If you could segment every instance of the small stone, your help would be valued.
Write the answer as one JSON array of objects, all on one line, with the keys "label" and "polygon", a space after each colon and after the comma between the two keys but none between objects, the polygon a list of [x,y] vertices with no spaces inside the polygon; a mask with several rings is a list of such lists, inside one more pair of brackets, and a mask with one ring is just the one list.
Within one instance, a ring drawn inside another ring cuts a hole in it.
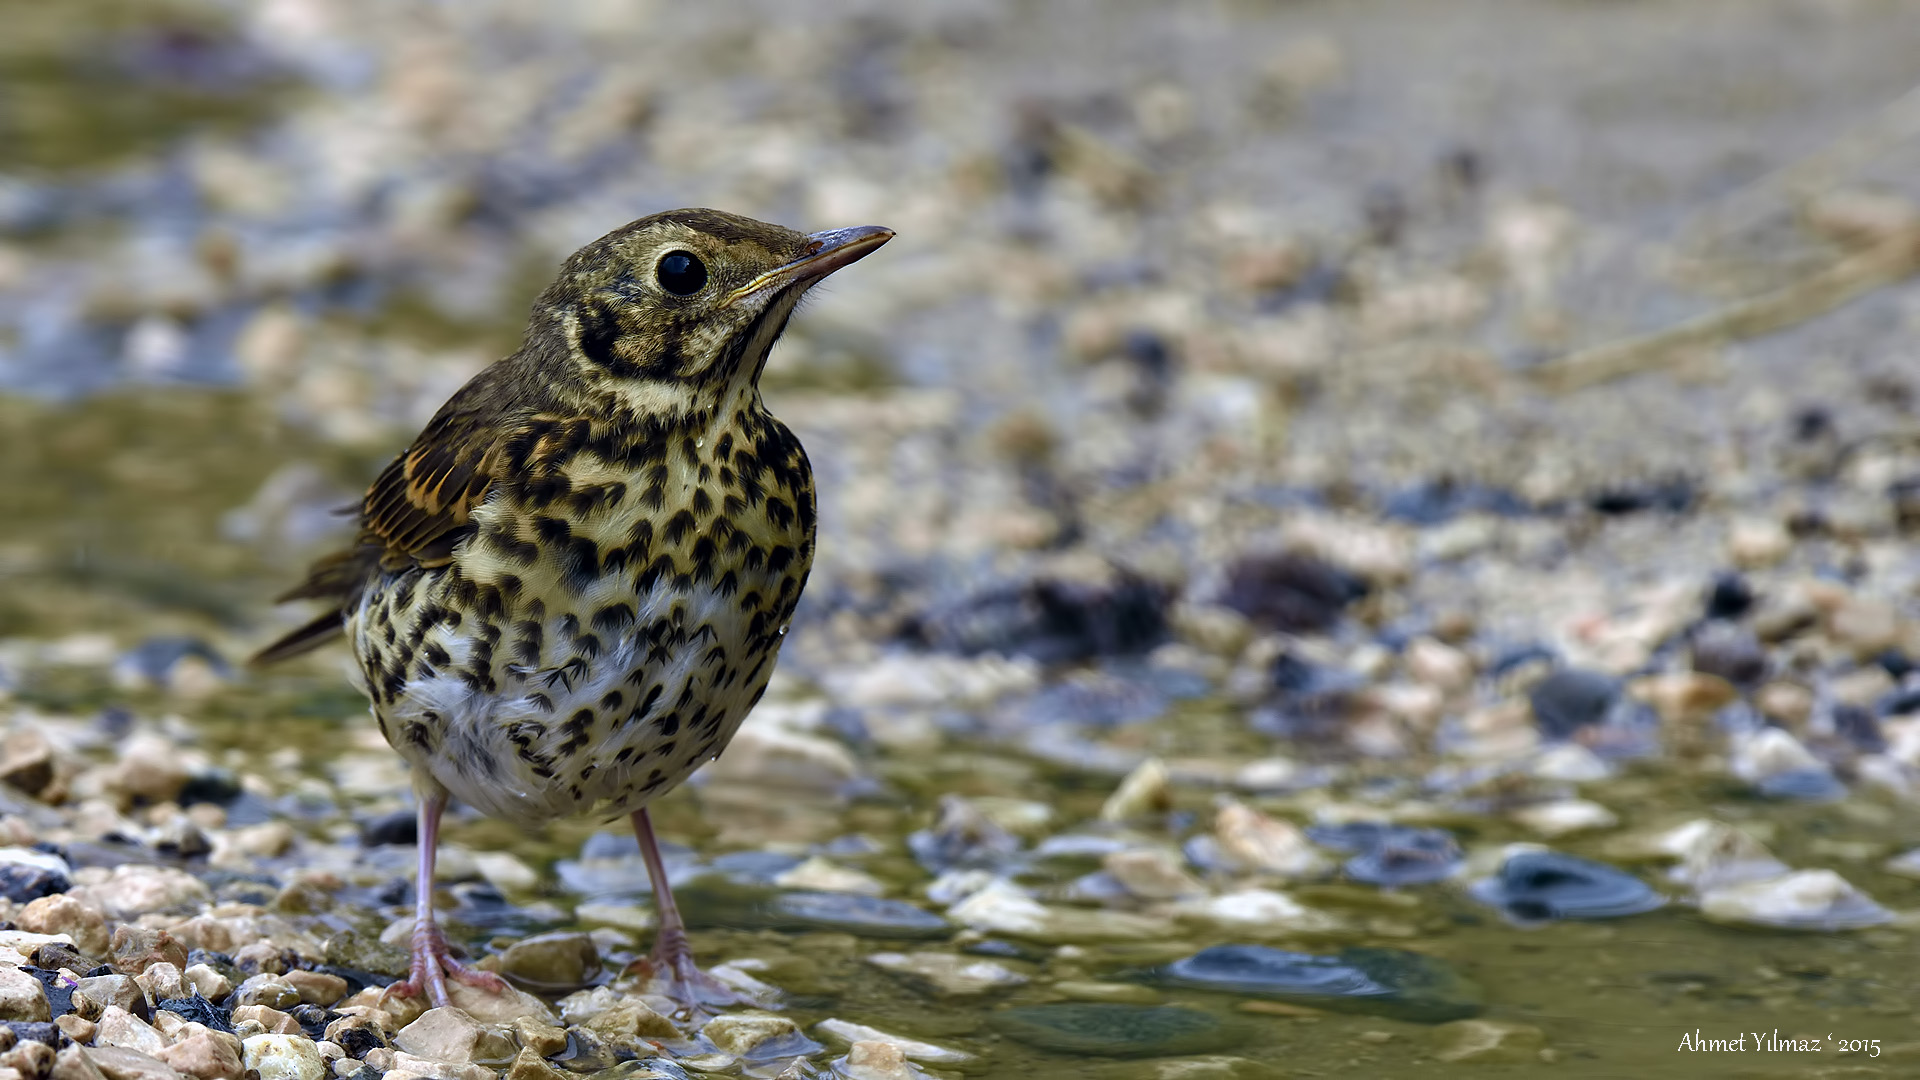
[{"label": "small stone", "polygon": [[55,763],[52,745],[38,728],[29,727],[7,733],[0,741],[0,781],[12,786],[28,795],[37,796],[51,783],[55,775]]},{"label": "small stone", "polygon": [[1474,663],[1467,654],[1434,638],[1422,636],[1409,643],[1405,652],[1404,661],[1409,676],[1419,683],[1432,686],[1444,692],[1452,693],[1469,688],[1475,675]]},{"label": "small stone", "polygon": [[51,1075],[52,1080],[107,1080],[106,1075],[92,1059],[89,1052],[80,1045],[69,1045],[57,1052]]},{"label": "small stone", "polygon": [[1696,672],[1719,677],[1734,686],[1750,689],[1759,685],[1767,676],[1770,666],[1767,654],[1756,635],[1749,629],[1729,622],[1708,622],[1694,637],[1691,650],[1692,666]]},{"label": "small stone", "polygon": [[1109,822],[1123,822],[1166,811],[1171,808],[1172,802],[1169,772],[1164,762],[1157,758],[1150,758],[1129,773],[1101,807],[1100,819]]},{"label": "small stone", "polygon": [[770,1058],[807,1055],[823,1048],[803,1035],[790,1018],[760,1011],[722,1014],[708,1022],[702,1029],[702,1034],[722,1051],[749,1061],[766,1060]]},{"label": "small stone", "polygon": [[96,1024],[95,1045],[121,1046],[154,1056],[167,1045],[167,1040],[150,1025],[118,1007],[108,1007]]},{"label": "small stone", "polygon": [[1828,629],[1835,639],[1850,648],[1856,657],[1866,659],[1884,652],[1898,645],[1902,631],[1902,621],[1896,608],[1889,601],[1876,596],[1855,595],[1847,597],[1828,617]]},{"label": "small stone", "polygon": [[76,1009],[82,998],[92,1002],[97,1010],[89,1019],[96,1018],[105,1008],[117,1006],[137,1016],[149,1016],[149,1002],[144,991],[132,977],[118,974],[82,978],[78,981],[74,994]]},{"label": "small stone", "polygon": [[51,1042],[24,1039],[0,1055],[0,1068],[13,1073],[24,1079],[40,1080],[50,1075],[57,1059],[56,1051]]},{"label": "small stone", "polygon": [[285,973],[281,978],[295,989],[301,1002],[314,1005],[331,1006],[345,998],[348,992],[348,984],[345,979],[337,975],[300,969],[295,969]]},{"label": "small stone", "polygon": [[938,818],[930,828],[914,832],[907,839],[908,847],[922,866],[935,873],[968,868],[994,869],[1020,850],[1020,842],[965,798],[949,794],[940,799]]},{"label": "small stone", "polygon": [[534,889],[539,883],[539,873],[517,857],[508,852],[473,852],[473,860],[481,876],[501,891],[508,893],[523,893]]},{"label": "small stone", "polygon": [[511,1059],[515,1051],[512,1039],[503,1033],[485,1026],[460,1009],[452,1007],[439,1007],[426,1010],[418,1018],[395,1034],[392,1045],[397,1049],[433,1061],[461,1063],[503,1063]]},{"label": "small stone", "polygon": [[1739,699],[1740,691],[1731,683],[1717,675],[1695,671],[1665,673],[1634,680],[1630,689],[1636,698],[1647,703],[1666,724],[1703,722],[1720,709]]},{"label": "small stone", "polygon": [[1434,1056],[1442,1061],[1460,1064],[1535,1063],[1546,1042],[1544,1032],[1536,1027],[1509,1021],[1481,1019],[1467,1019],[1444,1024],[1433,1029]]},{"label": "small stone", "polygon": [[233,988],[230,980],[207,964],[201,963],[188,966],[182,974],[185,979],[200,996],[211,1002],[221,1002],[231,995]]},{"label": "small stone", "polygon": [[586,984],[599,974],[601,965],[598,949],[590,935],[577,932],[555,932],[531,936],[509,946],[499,957],[501,973],[535,988],[550,988],[555,991],[575,989]]},{"label": "small stone", "polygon": [[[347,1056],[357,1059],[364,1058],[369,1051],[388,1045],[385,1030],[376,1015],[384,1018],[385,1014],[369,1010],[341,1016],[329,1023],[323,1032],[327,1040],[339,1046]],[[550,1047],[543,1050],[543,1054],[558,1053],[558,1047]],[[564,1032],[561,1043],[564,1047]]]},{"label": "small stone", "polygon": [[182,761],[180,752],[173,742],[156,734],[142,732],[134,735],[121,746],[119,761],[105,771],[103,781],[106,789],[128,800],[143,799],[151,803],[174,802],[193,774]]},{"label": "small stone", "polygon": [[883,895],[888,889],[884,883],[865,873],[840,866],[818,856],[814,856],[775,877],[772,883],[781,888],[833,892],[842,892],[873,896]]},{"label": "small stone", "polygon": [[55,1017],[54,1023],[71,1041],[89,1044],[93,1042],[98,1029],[96,1024],[73,1013],[69,1013]]},{"label": "small stone", "polygon": [[1319,876],[1331,868],[1330,861],[1314,847],[1300,828],[1289,822],[1271,817],[1236,801],[1223,800],[1215,815],[1214,836],[1221,854],[1246,871],[1295,879]]},{"label": "small stone", "polygon": [[219,1032],[199,1032],[157,1052],[154,1056],[182,1073],[204,1080],[242,1080],[246,1071],[242,1058],[243,1051],[240,1041],[232,1035]]},{"label": "small stone", "polygon": [[190,908],[197,912],[212,901],[212,895],[207,886],[190,874],[170,867],[130,864],[115,867],[107,881],[73,889],[76,898],[104,911],[110,919],[131,921],[150,913],[161,913]]},{"label": "small stone", "polygon": [[915,1080],[927,1074],[909,1064],[902,1049],[889,1043],[874,1041],[862,1041],[852,1044],[846,1056],[832,1064],[833,1074],[845,1080]]},{"label": "small stone", "polygon": [[1165,919],[1114,911],[1055,909],[1039,903],[1002,878],[948,910],[951,918],[976,929],[1013,935],[1051,944],[1141,941],[1167,935],[1172,928]]},{"label": "small stone", "polygon": [[1893,920],[1893,915],[1831,870],[1805,870],[1788,873],[1777,877],[1722,886],[1702,892],[1699,898],[1701,913],[1710,921],[1821,931],[1847,930],[1885,924]]},{"label": "small stone", "polygon": [[297,1035],[302,1033],[302,1028],[291,1015],[266,1005],[255,1004],[238,1006],[232,1009],[232,1022],[237,1032],[241,1024],[250,1022],[258,1024],[264,1033],[279,1035]]},{"label": "small stone", "polygon": [[1603,722],[1621,693],[1622,685],[1618,679],[1603,673],[1567,667],[1551,673],[1534,686],[1528,696],[1536,722],[1542,734],[1549,739],[1569,739],[1582,728]]},{"label": "small stone", "polygon": [[956,1065],[974,1059],[976,1055],[970,1053],[891,1034],[871,1027],[838,1019],[827,1019],[816,1024],[814,1030],[835,1039],[851,1044],[865,1042],[882,1043],[898,1049],[904,1058],[935,1065]]},{"label": "small stone", "polygon": [[303,1035],[289,1034],[261,1034],[243,1040],[243,1062],[247,1069],[256,1070],[262,1080],[325,1080],[330,1071],[314,1043]]},{"label": "small stone", "polygon": [[145,971],[135,977],[136,982],[146,994],[149,1000],[156,1003],[187,996],[187,984],[179,967],[169,962],[158,962],[147,967]]},{"label": "small stone", "polygon": [[172,1067],[150,1055],[120,1047],[95,1047],[86,1051],[87,1058],[107,1080],[181,1080],[182,1074]]},{"label": "small stone", "polygon": [[923,986],[940,998],[963,998],[980,996],[1022,985],[1028,982],[1027,977],[991,960],[965,957],[943,952],[900,953],[883,952],[868,955],[867,962]]},{"label": "small stone", "polygon": [[1150,987],[1135,984],[1068,980],[1052,984],[1051,991],[1069,1000],[1095,1002],[1107,1002],[1150,1005],[1162,1003],[1165,996]]},{"label": "small stone", "polygon": [[505,1072],[505,1080],[568,1080],[572,1075],[557,1069],[531,1048],[521,1048]]},{"label": "small stone", "polygon": [[1157,849],[1137,849],[1110,853],[1103,861],[1104,871],[1130,894],[1142,900],[1168,900],[1203,895],[1207,892],[1206,887],[1183,868],[1170,853]]},{"label": "small stone", "polygon": [[114,930],[110,943],[111,957],[110,964],[117,973],[136,976],[155,963],[170,963],[177,971],[187,966],[186,950],[164,930],[152,929],[123,923]]},{"label": "small stone", "polygon": [[1585,799],[1563,799],[1515,809],[1510,815],[1515,821],[1531,831],[1549,839],[1580,832],[1611,828],[1619,824],[1618,816],[1603,806]]},{"label": "small stone", "polygon": [[1769,518],[1750,518],[1733,522],[1728,528],[1726,548],[1729,561],[1741,569],[1754,570],[1774,566],[1786,558],[1792,551],[1793,539],[1786,527],[1779,521]]},{"label": "small stone", "polygon": [[1232,933],[1265,938],[1283,938],[1303,934],[1323,934],[1342,930],[1341,921],[1331,914],[1304,906],[1285,894],[1271,890],[1254,888],[1240,890],[1176,905],[1175,910],[1184,919],[1205,923]]},{"label": "small stone", "polygon": [[531,1017],[522,1017],[515,1020],[511,1026],[520,1045],[533,1050],[544,1057],[559,1053],[566,1047],[567,1037],[565,1029],[554,1025],[544,1023]]},{"label": "small stone", "polygon": [[1153,971],[1156,980],[1176,986],[1252,996],[1330,1010],[1431,1024],[1475,1015],[1482,1009],[1482,989],[1440,960],[1417,953],[1381,948],[1348,948],[1335,955],[1306,954],[1255,945],[1217,945]]},{"label": "small stone", "polygon": [[1533,760],[1529,772],[1537,779],[1566,783],[1586,783],[1604,779],[1612,775],[1613,769],[1591,749],[1577,743],[1558,743],[1543,749]]},{"label": "small stone", "polygon": [[0,1020],[28,1022],[44,1022],[51,1019],[51,1012],[44,985],[36,978],[12,965],[0,965]]},{"label": "small stone", "polygon": [[499,1074],[497,1070],[479,1064],[434,1061],[396,1050],[391,1070],[385,1075],[401,1080],[405,1080],[409,1077],[419,1077],[428,1080],[498,1080]]},{"label": "small stone", "polygon": [[1565,919],[1598,919],[1622,917],[1647,912],[1662,906],[1666,900],[1637,878],[1606,864],[1551,851],[1523,850],[1507,857],[1498,875],[1473,884],[1469,892],[1476,899],[1500,909],[1514,924],[1529,925]]},{"label": "small stone", "polygon": [[295,987],[278,974],[262,973],[248,978],[237,987],[232,996],[232,1005],[237,1006],[260,1005],[283,1011],[301,1003],[301,995]]},{"label": "small stone", "polygon": [[586,1021],[585,1027],[603,1035],[646,1038],[676,1039],[682,1035],[669,1018],[660,1014],[638,998],[620,996],[614,1006],[599,1012]]}]

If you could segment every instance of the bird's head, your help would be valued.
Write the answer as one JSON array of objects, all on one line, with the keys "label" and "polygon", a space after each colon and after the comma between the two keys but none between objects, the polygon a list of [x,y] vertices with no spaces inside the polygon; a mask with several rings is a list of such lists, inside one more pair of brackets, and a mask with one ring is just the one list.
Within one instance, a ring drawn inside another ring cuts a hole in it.
[{"label": "bird's head", "polygon": [[571,373],[595,391],[612,394],[640,414],[662,418],[705,411],[740,390],[756,384],[771,349],[801,296],[823,277],[877,249],[894,235],[888,228],[865,226],[809,234],[710,209],[682,209],[645,217],[606,234],[573,254],[535,306],[535,330],[549,335],[549,356],[563,351]]}]

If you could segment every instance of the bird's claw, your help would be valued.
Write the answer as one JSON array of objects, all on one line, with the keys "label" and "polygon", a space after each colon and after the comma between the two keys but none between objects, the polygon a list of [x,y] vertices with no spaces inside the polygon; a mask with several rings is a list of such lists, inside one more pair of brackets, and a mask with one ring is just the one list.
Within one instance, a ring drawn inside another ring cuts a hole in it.
[{"label": "bird's claw", "polygon": [[448,977],[491,993],[505,993],[509,986],[499,974],[475,968],[451,956],[443,931],[434,922],[416,926],[412,936],[409,975],[407,980],[388,986],[383,996],[425,996],[431,1009],[452,1005],[447,983]]},{"label": "bird's claw", "polygon": [[711,1015],[719,1008],[757,1003],[695,965],[690,945],[683,934],[668,933],[657,940],[650,954],[633,962],[627,970],[649,981],[652,987],[681,1005],[690,1016]]}]

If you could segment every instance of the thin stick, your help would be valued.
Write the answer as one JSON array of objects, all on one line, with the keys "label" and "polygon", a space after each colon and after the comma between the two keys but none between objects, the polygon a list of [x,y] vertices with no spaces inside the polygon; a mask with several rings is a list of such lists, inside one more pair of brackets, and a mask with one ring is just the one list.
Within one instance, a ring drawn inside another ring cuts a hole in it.
[{"label": "thin stick", "polygon": [[1648,335],[1611,342],[1573,353],[1528,370],[1527,375],[1548,388],[1565,392],[1651,370],[1670,361],[1677,354],[1702,347],[1759,337],[1824,314],[1874,290],[1920,272],[1920,230],[1895,235],[1871,249],[1842,260],[1817,273],[1785,287],[1722,308],[1675,327]]}]

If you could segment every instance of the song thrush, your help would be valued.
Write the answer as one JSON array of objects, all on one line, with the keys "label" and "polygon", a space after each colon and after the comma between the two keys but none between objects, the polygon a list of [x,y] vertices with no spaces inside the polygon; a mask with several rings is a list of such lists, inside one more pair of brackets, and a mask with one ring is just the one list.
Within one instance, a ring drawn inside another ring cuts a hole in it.
[{"label": "song thrush", "polygon": [[522,347],[468,381],[365,493],[355,545],[316,563],[304,583],[281,598],[327,600],[329,611],[260,652],[257,663],[283,659],[321,645],[344,628],[383,736],[410,762],[419,799],[419,880],[410,976],[397,990],[448,1004],[447,976],[496,987],[497,979],[454,960],[432,914],[431,891],[438,823],[450,795],[494,817],[531,824],[574,815],[630,815],[652,882],[660,923],[650,962],[690,1008],[727,1001],[726,990],[695,967],[645,808],[723,750],[764,689],[813,559],[816,505],[809,461],[793,433],[765,410],[757,385],[771,348],[808,287],[887,242],[892,232],[873,226],[807,234],[708,209],[683,209],[640,219],[579,249],[535,303]]}]

